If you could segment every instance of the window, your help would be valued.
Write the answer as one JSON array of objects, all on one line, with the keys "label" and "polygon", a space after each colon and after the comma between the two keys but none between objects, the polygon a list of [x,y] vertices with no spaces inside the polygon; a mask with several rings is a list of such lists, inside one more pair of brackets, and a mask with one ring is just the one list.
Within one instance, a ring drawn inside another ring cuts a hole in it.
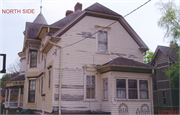
[{"label": "window", "polygon": [[108,99],[108,79],[104,80],[103,81],[103,91],[104,99]]},{"label": "window", "polygon": [[49,79],[48,88],[50,88],[51,82],[51,70],[49,70]]},{"label": "window", "polygon": [[129,93],[128,91],[129,95],[129,99],[137,99],[138,98],[137,93],[137,80],[129,79],[128,82],[128,89]]},{"label": "window", "polygon": [[117,94],[117,98],[120,99],[126,99],[126,80],[124,79],[117,79],[116,82]]},{"label": "window", "polygon": [[107,32],[105,31],[98,31],[98,51],[101,52],[107,52],[108,48],[107,47],[108,44],[107,39]]},{"label": "window", "polygon": [[139,80],[140,96],[140,99],[148,99],[148,81],[146,80]]},{"label": "window", "polygon": [[43,93],[43,77],[41,77],[41,96]]},{"label": "window", "polygon": [[31,52],[30,63],[30,67],[36,67],[37,65],[37,51],[32,50]]},{"label": "window", "polygon": [[31,103],[35,103],[35,87],[36,81],[34,80],[29,80],[29,91],[28,102]]},{"label": "window", "polygon": [[166,102],[166,93],[167,92],[163,91],[163,103],[165,106]]},{"label": "window", "polygon": [[39,79],[39,94],[40,92],[40,77]]},{"label": "window", "polygon": [[89,99],[95,99],[95,76],[87,76],[87,77],[86,81],[87,79],[86,86],[86,98]]}]

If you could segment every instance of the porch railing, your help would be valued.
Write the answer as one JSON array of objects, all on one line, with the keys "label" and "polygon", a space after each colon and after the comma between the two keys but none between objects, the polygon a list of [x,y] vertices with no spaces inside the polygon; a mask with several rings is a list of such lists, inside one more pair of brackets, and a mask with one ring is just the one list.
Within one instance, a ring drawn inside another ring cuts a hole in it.
[{"label": "porch railing", "polygon": [[[9,108],[18,108],[18,102],[9,102]],[[8,102],[6,102],[5,105],[6,108],[8,108]],[[20,107],[24,106],[23,105],[22,101],[20,104]]]}]

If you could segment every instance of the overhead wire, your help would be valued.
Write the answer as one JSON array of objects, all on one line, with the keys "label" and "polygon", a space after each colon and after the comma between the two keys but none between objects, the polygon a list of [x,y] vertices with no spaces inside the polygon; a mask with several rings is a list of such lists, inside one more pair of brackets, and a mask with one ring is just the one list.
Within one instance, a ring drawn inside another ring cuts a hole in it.
[{"label": "overhead wire", "polygon": [[[98,31],[97,31],[90,35],[78,41],[71,44],[67,45],[61,48],[65,48],[71,46],[80,42],[86,39],[91,37],[100,31],[104,30],[104,29],[109,27],[117,22],[117,20],[107,26],[105,27],[104,27]],[[152,0],[148,0],[148,1],[141,5],[137,8],[132,11],[124,16],[123,15],[124,18],[129,15],[136,11],[137,10],[145,5],[151,1]]]}]

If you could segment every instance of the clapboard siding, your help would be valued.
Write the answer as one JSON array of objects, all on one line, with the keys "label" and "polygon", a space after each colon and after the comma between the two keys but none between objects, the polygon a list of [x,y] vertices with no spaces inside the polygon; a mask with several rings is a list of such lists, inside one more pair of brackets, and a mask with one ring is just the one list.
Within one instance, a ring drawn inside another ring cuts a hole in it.
[{"label": "clapboard siding", "polygon": [[159,64],[164,63],[169,61],[167,56],[165,55],[159,50],[155,59],[157,64]]}]

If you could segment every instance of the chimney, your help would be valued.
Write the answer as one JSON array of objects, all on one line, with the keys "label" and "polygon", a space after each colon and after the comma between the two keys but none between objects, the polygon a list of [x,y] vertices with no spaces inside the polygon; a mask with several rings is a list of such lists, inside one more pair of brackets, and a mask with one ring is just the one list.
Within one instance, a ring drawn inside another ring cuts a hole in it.
[{"label": "chimney", "polygon": [[74,8],[74,12],[76,12],[78,10],[82,10],[82,4],[78,2],[75,6]]},{"label": "chimney", "polygon": [[66,11],[66,16],[67,16],[73,13],[73,11],[69,10]]}]

